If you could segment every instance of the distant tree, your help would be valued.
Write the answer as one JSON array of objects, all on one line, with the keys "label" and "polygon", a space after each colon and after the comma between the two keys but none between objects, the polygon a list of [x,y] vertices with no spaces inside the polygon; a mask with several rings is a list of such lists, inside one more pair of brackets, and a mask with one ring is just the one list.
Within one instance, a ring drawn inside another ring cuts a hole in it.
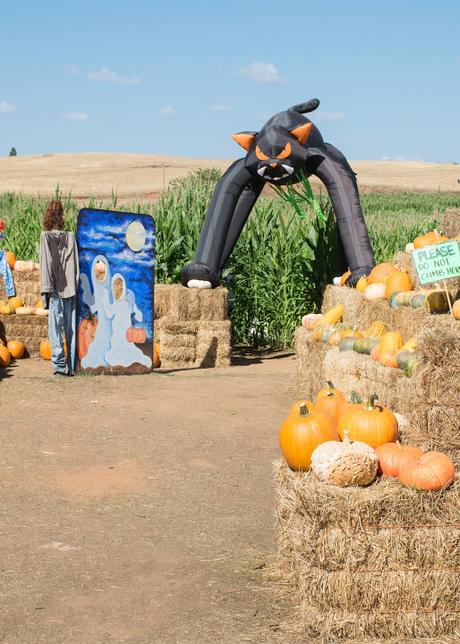
[{"label": "distant tree", "polygon": [[17,152],[15,148],[16,147],[12,147],[9,154],[10,157],[14,157],[17,156]]}]

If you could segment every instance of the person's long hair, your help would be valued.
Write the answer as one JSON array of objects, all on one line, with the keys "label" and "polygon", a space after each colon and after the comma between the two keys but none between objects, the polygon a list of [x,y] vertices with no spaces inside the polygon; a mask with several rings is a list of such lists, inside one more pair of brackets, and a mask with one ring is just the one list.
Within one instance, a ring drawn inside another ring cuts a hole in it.
[{"label": "person's long hair", "polygon": [[64,212],[63,207],[61,201],[57,200],[53,200],[48,203],[47,208],[43,216],[43,229],[47,231],[52,230],[64,230]]}]

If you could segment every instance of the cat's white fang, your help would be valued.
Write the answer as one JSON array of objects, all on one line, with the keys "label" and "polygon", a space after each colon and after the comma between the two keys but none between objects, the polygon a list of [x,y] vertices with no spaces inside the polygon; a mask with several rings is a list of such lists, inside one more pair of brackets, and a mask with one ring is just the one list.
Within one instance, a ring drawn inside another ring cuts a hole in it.
[{"label": "cat's white fang", "polygon": [[282,166],[286,171],[288,174],[289,175],[293,173],[294,172],[294,168],[287,165],[282,165]]},{"label": "cat's white fang", "polygon": [[263,177],[266,169],[266,166],[263,167],[258,169],[257,172],[259,175]]}]

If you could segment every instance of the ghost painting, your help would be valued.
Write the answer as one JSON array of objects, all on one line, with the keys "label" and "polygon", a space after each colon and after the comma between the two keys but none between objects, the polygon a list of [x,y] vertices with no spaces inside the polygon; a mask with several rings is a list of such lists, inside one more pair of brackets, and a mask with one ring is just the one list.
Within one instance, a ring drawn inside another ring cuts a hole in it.
[{"label": "ghost painting", "polygon": [[81,274],[78,296],[78,319],[77,342],[79,370],[94,373],[144,373],[152,370],[153,358],[153,297],[155,237],[154,220],[148,215],[91,209],[82,209],[78,215],[77,238]]}]

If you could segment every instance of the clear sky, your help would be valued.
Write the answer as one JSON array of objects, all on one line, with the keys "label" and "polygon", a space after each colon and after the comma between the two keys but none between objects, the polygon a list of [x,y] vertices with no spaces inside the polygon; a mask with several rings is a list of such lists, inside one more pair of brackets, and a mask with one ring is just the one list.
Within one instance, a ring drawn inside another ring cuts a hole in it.
[{"label": "clear sky", "polygon": [[224,158],[241,156],[241,151],[230,137],[233,132],[259,129],[272,114],[315,96],[321,100],[321,106],[311,117],[326,139],[341,149],[349,159],[397,159],[460,162],[460,2],[456,0],[334,0],[313,2],[306,0],[211,0],[149,0],[0,1],[0,155],[5,156],[14,145],[20,155],[56,152],[111,151]]}]

